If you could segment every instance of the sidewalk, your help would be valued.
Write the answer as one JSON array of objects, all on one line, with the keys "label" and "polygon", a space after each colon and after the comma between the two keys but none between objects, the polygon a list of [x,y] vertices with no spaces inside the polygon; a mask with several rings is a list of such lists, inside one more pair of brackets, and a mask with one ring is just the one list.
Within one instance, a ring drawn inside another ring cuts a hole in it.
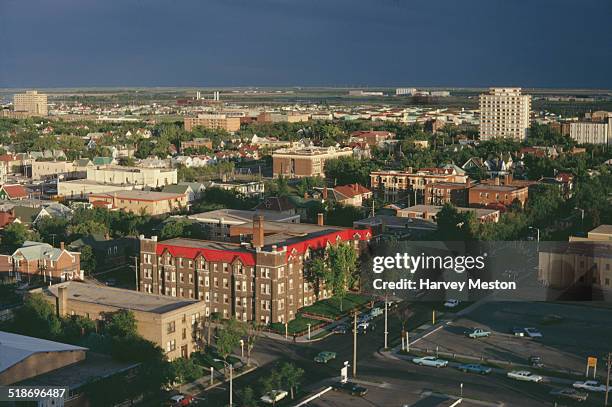
[{"label": "sidewalk", "polygon": [[[213,382],[211,385],[210,368],[202,377],[192,382],[179,386],[182,393],[194,395],[201,393],[216,387],[224,383],[229,381],[229,373],[226,377],[222,370],[213,370]],[[251,372],[260,366],[254,359],[251,359],[251,365],[247,368],[245,363],[241,361],[233,365],[233,380],[234,380],[241,376]],[[246,369],[240,372],[236,373],[236,369],[240,369],[246,367]]]}]

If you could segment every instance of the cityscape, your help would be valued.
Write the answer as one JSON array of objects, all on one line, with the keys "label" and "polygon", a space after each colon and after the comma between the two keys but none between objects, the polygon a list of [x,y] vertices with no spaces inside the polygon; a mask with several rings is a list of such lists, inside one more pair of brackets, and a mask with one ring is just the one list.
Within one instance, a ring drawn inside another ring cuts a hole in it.
[{"label": "cityscape", "polygon": [[[412,29],[403,26],[408,13],[457,9],[446,0],[410,5],[360,0],[349,11],[344,0],[328,4],[125,2],[135,26],[118,28],[120,4],[40,5],[40,11],[16,2],[0,5],[0,20],[10,29],[27,17],[36,17],[32,34],[50,25],[40,22],[43,11],[59,21],[74,17],[75,27],[61,27],[57,33],[86,33],[76,16],[99,16],[87,38],[108,25],[107,44],[98,46],[100,55],[117,58],[104,71],[89,67],[96,47],[78,56],[82,39],[55,43],[41,56],[29,45],[31,33],[0,51],[0,406],[414,407],[532,406],[612,406],[612,83],[601,66],[611,66],[609,51],[579,72],[572,61],[545,80],[550,48],[520,74],[474,67],[476,81],[466,70],[464,57],[438,71],[425,60],[399,74],[366,64],[336,80],[355,55],[393,65],[357,28],[360,19],[377,12],[387,26],[370,39],[395,44]],[[170,77],[163,58],[150,63],[147,32],[161,49],[177,35],[172,29],[193,34],[176,48],[203,46],[222,70],[202,63],[202,78],[178,65]],[[577,2],[564,1],[554,13],[561,19],[577,13],[580,41],[588,42],[597,33],[610,40],[612,31],[581,19],[596,8],[596,20],[612,17],[612,8],[605,1],[587,0],[579,12]],[[322,31],[340,39],[351,33],[360,47],[346,43],[346,53],[324,60],[330,76],[300,59],[325,57],[325,51],[318,46]],[[222,44],[217,22],[183,27],[195,17],[178,11],[235,13],[236,23]],[[302,38],[301,57],[264,26],[275,20],[291,39]],[[494,1],[479,12],[478,17],[515,12]],[[144,29],[138,15],[168,34],[166,39]],[[490,45],[488,37],[467,45],[477,55]],[[508,41],[516,33],[504,31],[512,22],[501,22],[497,36]],[[234,57],[221,48],[232,45],[245,63],[238,68]],[[526,18],[527,28],[548,37],[532,17]],[[125,72],[126,54],[143,81]],[[26,60],[48,59],[50,66],[22,66]],[[308,30],[320,30],[311,43],[301,37]],[[474,5],[466,5],[460,16],[476,13]],[[531,5],[541,17],[545,5]],[[249,16],[262,18],[255,29]],[[307,20],[312,25],[287,28]],[[601,37],[584,47],[599,46]]]}]

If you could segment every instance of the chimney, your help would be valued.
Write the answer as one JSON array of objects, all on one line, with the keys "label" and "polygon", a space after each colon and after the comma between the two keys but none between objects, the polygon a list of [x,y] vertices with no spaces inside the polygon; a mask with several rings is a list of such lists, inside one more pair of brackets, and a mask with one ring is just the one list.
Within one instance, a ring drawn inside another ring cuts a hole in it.
[{"label": "chimney", "polygon": [[500,179],[501,178],[497,177],[495,179],[495,185],[498,186],[500,185]]},{"label": "chimney", "polygon": [[60,250],[62,250],[62,252],[65,248],[65,244],[62,240],[62,242],[60,242]]},{"label": "chimney", "polygon": [[471,179],[468,177],[466,181],[466,188],[470,188],[471,186]]},{"label": "chimney", "polygon": [[317,225],[322,226],[324,225],[324,217],[323,213],[318,213],[317,216]]},{"label": "chimney", "polygon": [[60,285],[58,287],[57,308],[57,313],[59,317],[67,315],[68,311],[67,309],[68,301],[68,291],[67,293],[68,288],[67,285]]},{"label": "chimney", "polygon": [[253,219],[253,234],[252,243],[255,248],[262,248],[264,244],[264,217],[261,215],[255,215]]}]

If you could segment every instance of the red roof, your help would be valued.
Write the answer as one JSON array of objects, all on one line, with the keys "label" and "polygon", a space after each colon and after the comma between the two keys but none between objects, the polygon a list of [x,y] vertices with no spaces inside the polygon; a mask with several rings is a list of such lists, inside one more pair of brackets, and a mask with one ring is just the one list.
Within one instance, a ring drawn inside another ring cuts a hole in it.
[{"label": "red roof", "polygon": [[24,186],[20,185],[3,185],[2,188],[6,193],[10,199],[21,198],[27,198],[28,194]]},{"label": "red roof", "polygon": [[[256,264],[254,253],[236,250],[220,250],[205,248],[196,248],[171,245],[159,243],[156,250],[156,254],[160,255],[167,251],[174,257],[194,259],[201,254],[207,261],[233,263],[237,258],[245,265],[252,266]],[[328,242],[332,244],[336,243],[338,236],[343,241],[349,241],[356,237],[360,240],[369,240],[371,233],[369,229],[345,229],[332,232],[325,235],[312,238],[287,246],[287,258],[294,253],[294,248],[297,254],[304,254],[308,249],[315,250],[325,248]]]},{"label": "red roof", "polygon": [[174,245],[158,244],[156,252],[159,256],[167,250],[173,257],[177,257],[193,259],[201,255],[208,261],[232,263],[237,257],[244,265],[255,266],[255,258],[254,254],[246,252],[229,250],[219,250],[204,248],[196,248],[176,246]]},{"label": "red roof", "polygon": [[347,184],[349,185],[335,186],[334,190],[347,197],[353,197],[359,195],[367,194],[372,192],[370,190],[364,187],[359,184]]}]

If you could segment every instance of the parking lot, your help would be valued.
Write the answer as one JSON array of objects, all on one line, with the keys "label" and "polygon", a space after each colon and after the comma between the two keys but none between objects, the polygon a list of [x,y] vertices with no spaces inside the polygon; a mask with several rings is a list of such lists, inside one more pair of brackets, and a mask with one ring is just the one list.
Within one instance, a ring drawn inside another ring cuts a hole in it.
[{"label": "parking lot", "polygon": [[[600,371],[603,371],[604,363],[602,357],[608,350],[609,342],[606,338],[612,337],[612,309],[591,307],[586,303],[574,304],[562,303],[531,303],[505,302],[505,303],[485,303],[465,317],[456,320],[418,343],[417,348],[434,350],[437,346],[440,351],[506,361],[514,363],[527,364],[529,356],[540,356],[546,368],[579,372],[584,371],[587,356],[600,356]],[[514,327],[535,327],[543,334],[542,338],[515,337],[511,332]],[[472,327],[483,328],[493,333],[487,338],[472,339],[465,337],[464,332]]]}]

